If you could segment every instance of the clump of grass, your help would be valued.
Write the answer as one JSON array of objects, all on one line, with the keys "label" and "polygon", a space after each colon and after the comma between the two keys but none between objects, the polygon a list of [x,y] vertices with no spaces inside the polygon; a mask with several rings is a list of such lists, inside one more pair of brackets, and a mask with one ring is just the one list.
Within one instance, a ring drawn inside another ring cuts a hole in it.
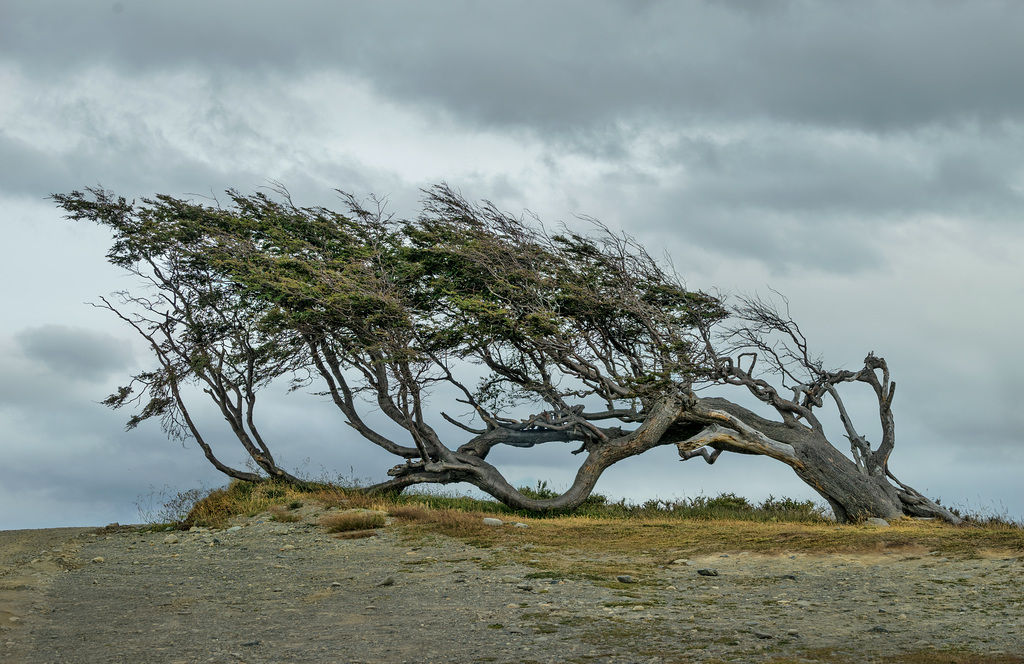
[{"label": "clump of grass", "polygon": [[295,498],[300,494],[298,489],[285,484],[273,482],[265,482],[255,483],[234,481],[228,487],[211,491],[194,505],[183,522],[183,526],[194,525],[214,527],[224,527],[231,517],[241,515],[253,515]]},{"label": "clump of grass", "polygon": [[363,531],[383,527],[386,522],[385,514],[378,512],[358,511],[327,515],[321,518],[319,524],[330,533],[341,533],[353,531]]},{"label": "clump of grass", "polygon": [[224,527],[232,517],[243,515],[250,516],[269,510],[278,521],[297,521],[299,517],[289,514],[287,510],[297,509],[307,502],[316,502],[327,508],[336,507],[375,507],[380,501],[354,491],[328,485],[310,484],[302,486],[270,480],[258,483],[234,481],[226,487],[198,495],[184,517],[178,520],[179,528],[194,525],[213,527]]},{"label": "clump of grass", "polygon": [[418,523],[439,534],[459,538],[473,538],[479,535],[484,528],[483,521],[484,514],[479,512],[471,512],[454,509],[433,509],[428,507],[411,505],[393,507],[389,510],[389,514],[406,523]]},{"label": "clump of grass", "polygon": [[268,511],[270,514],[272,519],[279,522],[296,522],[301,521],[301,517],[283,506],[279,505],[275,505],[270,507]]}]

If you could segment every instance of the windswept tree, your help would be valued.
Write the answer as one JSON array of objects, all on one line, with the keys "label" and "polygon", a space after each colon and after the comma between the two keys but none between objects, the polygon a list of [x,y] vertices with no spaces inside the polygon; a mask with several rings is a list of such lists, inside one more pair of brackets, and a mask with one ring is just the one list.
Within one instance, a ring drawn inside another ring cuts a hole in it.
[{"label": "windswept tree", "polygon": [[[231,228],[234,215],[196,215],[195,206],[166,197],[137,208],[100,190],[91,190],[89,199],[78,192],[53,197],[74,217],[101,220],[114,232],[115,241],[106,258],[138,279],[135,291],[120,291],[94,305],[110,311],[135,330],[150,348],[156,366],[132,376],[130,381],[102,402],[115,409],[128,405],[138,408],[126,424],[129,431],[150,418],[158,418],[164,432],[172,439],[194,439],[213,466],[230,477],[252,482],[271,477],[299,483],[299,479],[278,465],[254,418],[258,391],[278,377],[301,375],[302,363],[295,350],[302,343],[292,331],[267,326],[269,306],[264,302],[250,297],[212,264],[207,253],[211,228]],[[197,427],[186,398],[199,390],[212,400],[258,472],[227,466]]]},{"label": "windswept tree", "polygon": [[[584,502],[607,467],[658,446],[675,445],[683,460],[699,457],[713,464],[723,452],[769,456],[788,465],[829,503],[839,521],[906,515],[958,518],[894,477],[887,466],[896,441],[892,408],[895,388],[885,360],[870,353],[859,371],[826,370],[789,314],[765,299],[742,299],[734,303],[688,288],[635,241],[593,222],[584,233],[561,227],[556,233],[485,204],[472,204],[444,185],[427,190],[421,215],[414,221],[398,220],[343,194],[344,212],[295,206],[282,188],[275,195],[229,192],[230,208],[161,196],[135,204],[98,189],[53,196],[70,218],[108,225],[116,238],[108,259],[140,278],[145,289],[102,304],[135,328],[153,350],[158,367],[138,375],[106,403],[116,407],[137,400],[141,410],[128,425],[159,415],[169,433],[194,436],[214,464],[232,477],[298,479],[279,468],[255,425],[256,391],[274,379],[289,377],[301,386],[315,379],[359,436],[402,459],[373,490],[400,490],[415,484],[469,482],[510,506],[532,510],[570,510]],[[553,444],[570,445],[581,460],[573,485],[556,498],[538,499],[519,492],[487,458],[497,445],[527,448]],[[263,473],[245,473],[221,465],[192,422],[181,386],[196,384],[217,404],[235,435]],[[874,446],[854,425],[839,391],[860,384],[875,392],[882,437]],[[819,417],[828,401],[834,404],[851,446],[848,457],[829,441]],[[776,413],[768,419],[719,395],[742,388]],[[367,410],[377,409],[391,421],[386,429],[367,421]],[[427,404],[441,393],[458,395],[450,405]]]}]

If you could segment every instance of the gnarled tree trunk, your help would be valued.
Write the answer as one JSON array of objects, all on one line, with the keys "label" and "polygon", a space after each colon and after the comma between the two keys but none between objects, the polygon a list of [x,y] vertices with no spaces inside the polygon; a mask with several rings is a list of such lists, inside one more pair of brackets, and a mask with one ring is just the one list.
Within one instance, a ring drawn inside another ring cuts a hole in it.
[{"label": "gnarled tree trunk", "polygon": [[[797,475],[827,501],[839,522],[856,522],[871,517],[890,519],[908,516],[939,518],[952,523],[960,523],[960,518],[902,483],[892,484],[888,479],[892,477],[884,467],[882,473],[872,473],[870,466],[857,464],[835,448],[820,429],[792,418],[781,422],[766,419],[745,408],[723,399],[710,398],[701,400],[682,418],[688,422],[702,422],[707,425],[698,435],[685,438],[678,434],[677,447],[684,460],[700,455],[713,464],[719,451],[770,456],[792,467]],[[699,449],[704,446],[717,450],[715,454],[700,454]]]}]

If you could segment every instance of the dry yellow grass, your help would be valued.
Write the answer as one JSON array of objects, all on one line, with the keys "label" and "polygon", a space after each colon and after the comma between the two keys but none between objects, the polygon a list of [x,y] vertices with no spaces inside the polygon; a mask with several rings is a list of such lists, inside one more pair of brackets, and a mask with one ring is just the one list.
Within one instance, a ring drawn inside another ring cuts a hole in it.
[{"label": "dry yellow grass", "polygon": [[848,553],[917,552],[941,551],[945,555],[976,555],[981,551],[1024,551],[1024,532],[1019,529],[988,527],[956,527],[933,521],[899,520],[886,529],[863,525],[806,524],[736,521],[692,521],[672,519],[612,519],[571,517],[526,520],[530,529],[479,529],[471,534],[495,544],[506,539],[531,542],[535,545],[598,551],[609,553],[647,551],[654,557],[683,553],[690,555],[736,551],[747,551],[768,554],[787,552]]},{"label": "dry yellow grass", "polygon": [[356,531],[365,531],[383,527],[387,521],[384,513],[372,511],[354,511],[327,515],[321,518],[319,523],[328,533],[340,533]]}]

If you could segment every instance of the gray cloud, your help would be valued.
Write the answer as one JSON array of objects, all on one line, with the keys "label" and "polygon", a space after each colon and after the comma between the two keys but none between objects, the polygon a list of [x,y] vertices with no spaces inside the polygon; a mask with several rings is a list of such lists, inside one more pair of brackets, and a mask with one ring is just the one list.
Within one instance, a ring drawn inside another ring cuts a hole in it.
[{"label": "gray cloud", "polygon": [[563,132],[606,124],[610,118],[655,114],[658,118],[736,120],[766,115],[788,122],[888,131],[973,119],[988,123],[1019,115],[1024,106],[1024,88],[1017,63],[1024,59],[1024,43],[1019,38],[1024,8],[1017,3],[864,2],[853,4],[779,2],[757,12],[736,3],[649,3],[636,7],[620,2],[507,3],[415,2],[308,2],[299,8],[267,2],[126,3],[119,14],[100,4],[25,2],[6,3],[0,55],[23,54],[23,64],[49,76],[61,71],[77,76],[84,66],[111,65],[137,74],[181,68],[212,69],[228,80],[244,70],[292,73],[305,69],[342,69],[359,72],[393,98],[436,104],[469,119],[489,124],[543,127]]},{"label": "gray cloud", "polygon": [[58,325],[47,325],[41,327],[25,329],[15,335],[15,339],[26,357],[59,376],[91,382],[98,382],[106,379],[113,373],[122,372],[132,365],[134,360],[130,347],[123,340],[104,333],[98,333],[87,329]]},{"label": "gray cloud", "polygon": [[[1024,496],[1002,470],[1020,463],[1020,361],[1016,340],[1024,294],[1019,286],[1024,177],[1024,91],[1018,64],[1024,57],[1024,5],[1007,2],[660,2],[597,1],[490,3],[313,0],[296,6],[260,1],[120,3],[16,0],[0,8],[0,193],[7,253],[0,266],[20,321],[0,331],[0,359],[0,444],[5,450],[1,491],[47,484],[46,505],[92,504],[100,511],[123,509],[148,484],[191,486],[214,476],[197,451],[168,443],[154,426],[124,434],[125,417],[96,405],[126,373],[131,356],[111,343],[120,332],[97,332],[77,303],[126,284],[103,265],[101,229],[68,228],[44,196],[99,183],[126,196],[209,194],[233,187],[249,193],[271,178],[285,182],[300,205],[335,204],[334,188],[389,196],[398,216],[415,215],[419,188],[445,178],[473,199],[489,198],[508,211],[536,210],[548,224],[586,213],[638,236],[656,254],[669,250],[682,274],[697,286],[749,292],[769,284],[791,295],[795,313],[829,363],[856,364],[872,347],[889,358],[899,381],[897,475],[919,488],[941,487],[943,498],[993,492],[1020,511]],[[285,465],[379,479],[391,460],[352,435],[329,404],[271,394],[264,400],[265,434],[281,442]],[[806,491],[785,467],[725,458],[712,468],[664,461],[672,454],[634,460],[610,473],[597,490],[631,498],[749,489],[753,498]],[[567,484],[572,473],[560,449],[527,455],[498,453],[515,484],[546,478]],[[198,416],[231,461],[240,461],[216,411]],[[860,409],[871,420],[870,394]]]}]

